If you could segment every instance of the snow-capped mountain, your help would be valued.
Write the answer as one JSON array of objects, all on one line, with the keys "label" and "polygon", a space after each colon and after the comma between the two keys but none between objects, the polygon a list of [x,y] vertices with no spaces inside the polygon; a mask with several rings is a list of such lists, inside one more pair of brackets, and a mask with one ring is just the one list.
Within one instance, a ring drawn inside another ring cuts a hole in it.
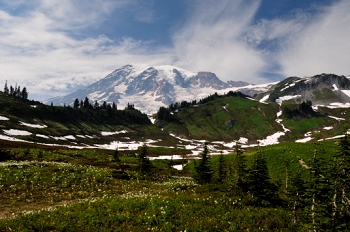
[{"label": "snow-capped mountain", "polygon": [[176,102],[198,100],[216,92],[221,93],[227,92],[231,90],[234,91],[245,86],[250,92],[252,86],[245,82],[237,82],[231,81],[227,83],[220,80],[214,73],[208,72],[193,72],[177,67],[167,65],[161,66],[139,65],[131,64],[115,70],[104,78],[84,88],[63,97],[58,97],[49,99],[44,103],[52,103],[55,105],[62,105],[64,104],[71,105],[75,99],[84,100],[87,96],[90,101],[102,103],[104,100],[108,103],[116,102],[118,108],[123,108],[129,103],[134,105],[134,107],[146,113],[156,113],[160,106],[166,106]]}]

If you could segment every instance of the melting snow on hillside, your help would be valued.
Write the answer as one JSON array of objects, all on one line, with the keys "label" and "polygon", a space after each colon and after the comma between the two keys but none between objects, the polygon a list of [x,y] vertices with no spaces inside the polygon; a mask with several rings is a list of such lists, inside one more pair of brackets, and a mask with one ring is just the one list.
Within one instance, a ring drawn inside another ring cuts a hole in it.
[{"label": "melting snow on hillside", "polygon": [[7,130],[3,130],[5,134],[12,136],[28,136],[32,134],[33,133],[31,133],[27,131],[14,129],[11,129]]},{"label": "melting snow on hillside", "polygon": [[42,129],[48,127],[46,125],[32,124],[27,123],[23,122],[20,121],[20,125],[21,125],[34,128],[38,128]]}]

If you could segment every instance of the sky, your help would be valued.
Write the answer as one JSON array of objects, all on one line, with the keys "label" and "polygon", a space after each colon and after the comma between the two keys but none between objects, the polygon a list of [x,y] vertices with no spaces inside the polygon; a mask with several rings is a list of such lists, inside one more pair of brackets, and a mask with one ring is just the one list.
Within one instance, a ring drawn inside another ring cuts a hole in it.
[{"label": "sky", "polygon": [[0,85],[8,80],[8,85],[26,87],[29,93],[29,99],[42,101],[52,97],[65,95],[101,79],[116,69],[131,63],[142,63],[152,65],[172,65],[195,72],[208,71],[215,73],[222,81],[233,80],[258,84],[278,81],[291,76],[311,76],[322,73],[334,73],[338,75],[350,75],[350,0],[168,0],[0,0]]}]

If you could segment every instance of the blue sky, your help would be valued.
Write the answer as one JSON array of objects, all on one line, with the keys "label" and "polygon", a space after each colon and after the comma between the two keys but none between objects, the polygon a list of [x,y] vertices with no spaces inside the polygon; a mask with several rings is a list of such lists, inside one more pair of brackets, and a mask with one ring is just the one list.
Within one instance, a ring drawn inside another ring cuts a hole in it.
[{"label": "blue sky", "polygon": [[258,84],[280,80],[290,76],[310,76],[322,73],[334,73],[340,75],[350,75],[350,1],[346,0],[177,0],[16,0],[1,0],[0,5],[0,79],[3,84],[7,80],[10,85],[26,86],[29,92],[29,98],[39,100],[66,94],[101,79],[114,70],[128,63],[145,63],[153,65],[173,65],[193,71],[212,71],[222,80],[240,80]]}]

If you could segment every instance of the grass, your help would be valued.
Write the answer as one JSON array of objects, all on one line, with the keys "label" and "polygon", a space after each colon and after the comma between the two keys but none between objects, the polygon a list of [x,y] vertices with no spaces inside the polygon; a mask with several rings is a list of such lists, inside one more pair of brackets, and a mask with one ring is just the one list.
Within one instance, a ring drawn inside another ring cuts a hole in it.
[{"label": "grass", "polygon": [[[231,141],[242,136],[247,137],[250,141],[254,141],[258,139],[262,139],[280,129],[280,127],[275,121],[278,110],[278,104],[272,104],[266,105],[259,102],[237,97],[224,97],[222,98],[218,98],[205,104],[201,104],[196,107],[181,108],[175,116],[183,123],[171,123],[165,126],[165,130],[194,139],[198,139],[211,141],[218,140]],[[234,122],[230,126],[230,122]],[[224,105],[226,109],[223,108]]]},{"label": "grass", "polygon": [[[156,168],[153,174],[156,178],[141,178],[136,169],[137,159],[127,153],[120,155],[121,163],[113,161],[112,151],[77,150],[52,148],[47,150],[40,148],[14,148],[5,150],[13,160],[0,163],[0,231],[146,231],[238,231],[245,230],[256,231],[260,230],[271,231],[305,231],[301,224],[295,226],[291,225],[290,214],[288,208],[278,207],[259,207],[247,206],[243,200],[232,191],[230,181],[220,184],[198,185],[190,178],[179,177],[193,170],[193,163],[187,164],[184,172],[169,169],[168,161],[157,160],[151,162]],[[285,184],[286,162],[290,162],[289,169],[291,176],[300,166],[299,159],[305,160],[306,165],[311,157],[316,146],[322,148],[328,152],[319,154],[328,159],[337,151],[336,143],[329,141],[317,144],[285,143],[261,148],[266,158],[270,175],[273,181],[282,183],[281,193]],[[169,154],[170,150],[159,148],[150,148],[149,153],[153,155],[158,154]],[[235,155],[229,155],[225,156],[227,167],[233,171]],[[244,152],[249,166],[251,164],[256,148]],[[127,180],[121,179],[114,175],[114,171],[126,173],[131,179]],[[218,156],[212,158],[213,168],[217,166]],[[302,168],[306,174],[307,170]]]},{"label": "grass", "polygon": [[0,230],[41,231],[135,231],[153,230],[158,231],[198,231],[207,230],[211,231],[258,230],[288,230],[289,225],[288,214],[285,209],[262,209],[251,207],[243,208],[239,199],[235,199],[218,192],[213,195],[208,194],[203,195],[199,190],[198,194],[196,185],[191,181],[186,179],[179,179],[153,185],[144,184],[146,189],[163,189],[159,192],[135,192],[113,197],[106,197],[99,199],[95,199],[47,210],[26,212],[17,218],[0,221]]}]

